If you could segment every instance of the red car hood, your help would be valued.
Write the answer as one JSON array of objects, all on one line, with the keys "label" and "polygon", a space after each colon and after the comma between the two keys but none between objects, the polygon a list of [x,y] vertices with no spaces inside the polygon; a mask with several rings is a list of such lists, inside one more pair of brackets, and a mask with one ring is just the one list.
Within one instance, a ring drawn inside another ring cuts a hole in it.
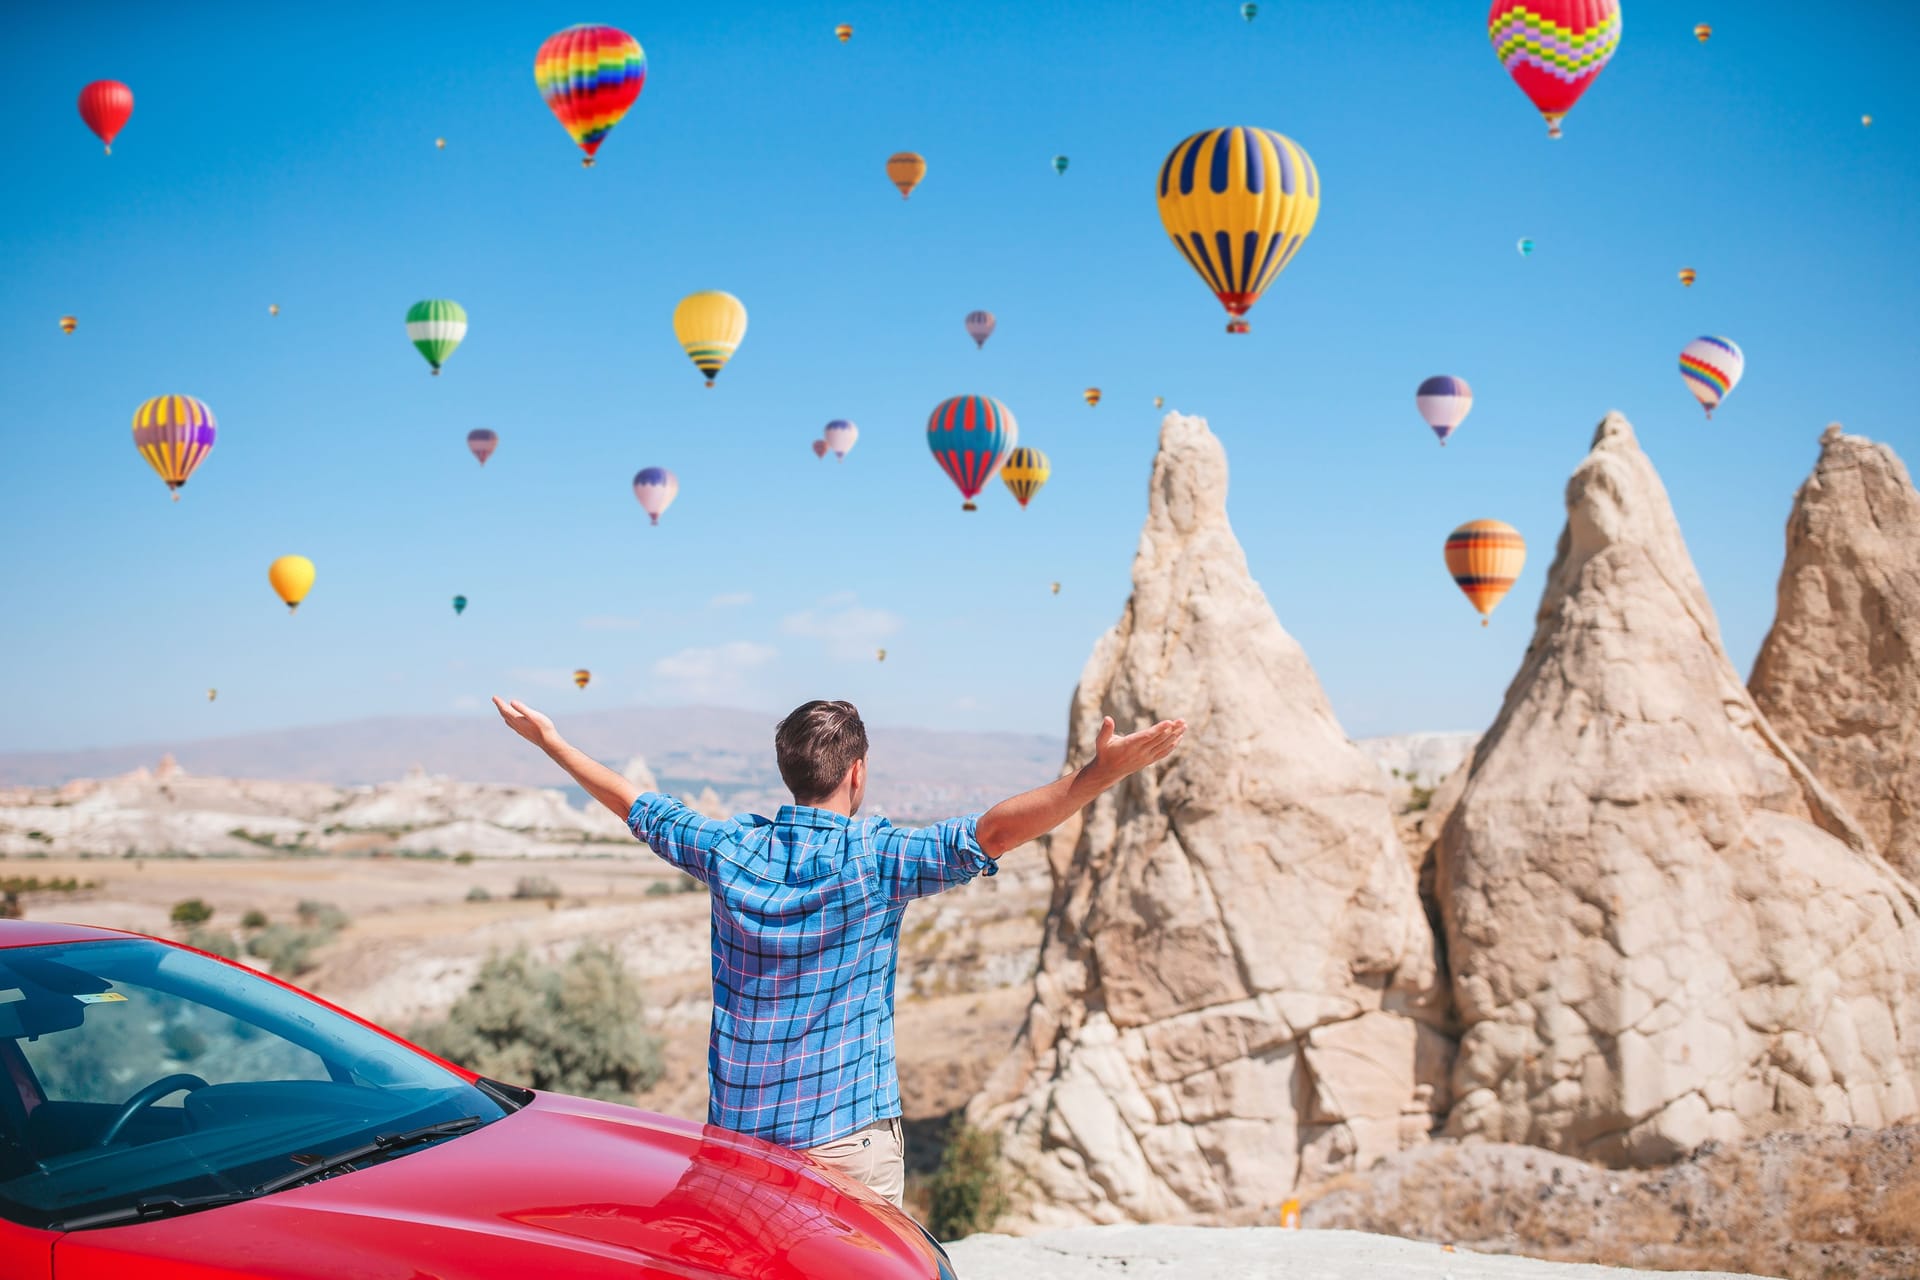
[{"label": "red car hood", "polygon": [[494,1280],[505,1277],[754,1277],[832,1277],[836,1280],[930,1280],[937,1273],[932,1250],[905,1216],[871,1192],[784,1149],[729,1133],[608,1104],[542,1094],[528,1107],[467,1135],[351,1173],[256,1200],[149,1223],[69,1233],[54,1247],[54,1280],[231,1280],[242,1277],[282,1280]]}]

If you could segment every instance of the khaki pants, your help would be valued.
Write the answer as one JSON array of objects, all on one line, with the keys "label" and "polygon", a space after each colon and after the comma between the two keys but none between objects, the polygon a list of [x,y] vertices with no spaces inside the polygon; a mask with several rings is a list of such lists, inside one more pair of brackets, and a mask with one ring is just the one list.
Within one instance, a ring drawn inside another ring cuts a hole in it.
[{"label": "khaki pants", "polygon": [[816,1148],[806,1149],[805,1154],[846,1174],[901,1207],[904,1188],[904,1133],[901,1118],[880,1121],[866,1129]]}]

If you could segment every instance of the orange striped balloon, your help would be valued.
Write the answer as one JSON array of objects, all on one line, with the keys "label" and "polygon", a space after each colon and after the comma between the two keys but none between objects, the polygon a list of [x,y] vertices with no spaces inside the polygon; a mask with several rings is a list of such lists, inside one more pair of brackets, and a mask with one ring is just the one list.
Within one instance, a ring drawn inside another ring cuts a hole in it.
[{"label": "orange striped balloon", "polygon": [[1456,583],[1482,617],[1482,626],[1487,625],[1488,617],[1509,591],[1523,569],[1526,553],[1525,540],[1517,530],[1501,520],[1474,520],[1457,528],[1448,536],[1445,547],[1446,566]]}]

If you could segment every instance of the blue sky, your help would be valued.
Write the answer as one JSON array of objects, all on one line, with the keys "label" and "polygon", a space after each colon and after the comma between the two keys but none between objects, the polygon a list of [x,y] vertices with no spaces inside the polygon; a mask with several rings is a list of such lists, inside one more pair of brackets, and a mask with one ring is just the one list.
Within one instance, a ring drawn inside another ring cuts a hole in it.
[{"label": "blue sky", "polygon": [[[63,5],[8,12],[0,295],[8,496],[0,510],[4,749],[61,748],[466,708],[499,691],[554,710],[704,700],[779,710],[810,696],[853,697],[874,722],[1058,732],[1087,651],[1123,606],[1159,421],[1151,399],[1207,417],[1230,451],[1233,519],[1254,571],[1353,734],[1484,726],[1518,663],[1562,518],[1561,489],[1606,409],[1625,411],[1663,474],[1737,664],[1748,664],[1771,618],[1784,517],[1830,419],[1920,459],[1908,388],[1920,350],[1915,10],[1885,2],[1833,12],[1780,0],[1627,1],[1622,49],[1553,142],[1487,47],[1482,4],[1269,2],[1249,25],[1233,3],[796,3],[415,6]],[[1160,231],[1151,184],[1166,150],[1191,131],[1233,123],[1278,129],[1310,151],[1325,187],[1318,227],[1239,337]],[[590,172],[536,93],[530,65],[545,36],[577,20],[621,25],[646,48],[648,85]],[[997,482],[972,516],[925,452],[924,420],[936,401],[966,391],[1002,398],[1055,476],[1024,513]],[[197,394],[219,415],[220,441],[177,505],[133,450],[129,417],[144,398]],[[1481,516],[1509,520],[1533,546],[1526,574],[1485,631],[1442,568],[1446,531]],[[710,392],[673,340],[673,304],[702,287],[734,291],[751,310],[747,341]],[[1731,335],[1747,352],[1746,378],[1709,425],[1674,370],[1678,348],[1701,332]],[[472,332],[437,380],[405,340],[403,314],[420,297],[461,300]],[[1413,387],[1438,371],[1471,380],[1475,412],[1443,452],[1413,411]],[[108,159],[72,103],[96,77],[129,82],[138,106]],[[267,587],[266,565],[286,552],[313,558],[319,581],[292,621]],[[679,502],[650,529],[628,481],[656,463],[680,474]],[[806,445],[835,416],[863,431],[846,463],[815,462]],[[930,175],[904,204],[882,172],[896,149],[925,153]],[[978,353],[960,323],[975,306],[998,313],[999,333]],[[483,472],[462,443],[477,425],[503,437]]]}]

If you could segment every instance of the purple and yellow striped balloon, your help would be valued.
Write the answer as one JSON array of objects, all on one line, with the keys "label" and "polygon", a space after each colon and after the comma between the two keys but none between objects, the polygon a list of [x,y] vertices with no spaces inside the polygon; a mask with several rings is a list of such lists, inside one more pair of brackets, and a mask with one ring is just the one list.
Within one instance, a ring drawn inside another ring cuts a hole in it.
[{"label": "purple and yellow striped balloon", "polygon": [[964,395],[948,399],[935,408],[929,420],[927,440],[934,459],[963,494],[963,511],[977,510],[973,500],[1000,469],[1009,454],[1017,446],[1018,428],[1013,413],[999,401],[981,395]]},{"label": "purple and yellow striped balloon", "polygon": [[177,502],[181,487],[210,452],[215,442],[217,426],[213,413],[205,403],[191,396],[169,395],[149,399],[137,409],[133,417],[133,435],[138,451],[166,483]]}]

